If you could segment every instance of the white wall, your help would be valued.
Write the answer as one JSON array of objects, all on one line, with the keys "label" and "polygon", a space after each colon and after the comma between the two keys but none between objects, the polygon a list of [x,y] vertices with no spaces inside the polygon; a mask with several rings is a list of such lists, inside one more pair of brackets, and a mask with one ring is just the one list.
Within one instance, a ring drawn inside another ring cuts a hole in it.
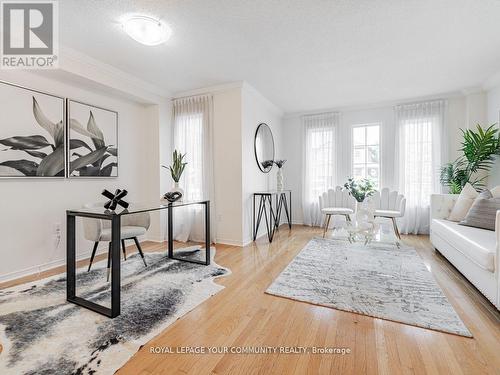
[{"label": "white wall", "polygon": [[[276,176],[277,167],[273,166],[272,170],[268,173],[263,173],[259,168],[255,159],[254,146],[255,131],[260,123],[266,123],[270,127],[273,134],[275,146],[275,160],[286,159],[286,156],[282,147],[282,111],[252,87],[245,84],[242,91],[242,130],[241,134],[242,170],[242,203],[243,225],[243,235],[242,237],[243,245],[253,241],[253,193],[258,191],[275,190],[277,181]],[[265,226],[261,225],[258,236],[265,234]]]},{"label": "white wall", "polygon": [[241,86],[213,92],[214,115],[214,165],[215,199],[214,208],[216,212],[216,242],[236,245],[241,245],[243,233],[241,197],[242,185],[241,121],[242,117]]},{"label": "white wall", "polygon": [[[252,241],[252,192],[276,188],[276,169],[266,175],[260,171],[255,160],[254,151],[254,137],[257,125],[265,121],[271,128],[275,137],[276,149],[276,158],[287,158],[281,150],[281,127],[282,111],[252,87],[244,82],[232,82],[224,85],[204,88],[178,93],[176,97],[182,97],[201,94],[211,94],[213,98],[214,154],[215,201],[212,207],[215,211],[216,223],[216,242],[221,243],[242,246]],[[259,232],[262,236],[265,232],[263,225]]]},{"label": "white wall", "polygon": [[[488,125],[499,124],[500,108],[500,86],[492,88],[487,92],[487,113]],[[500,158],[497,158],[497,161],[493,167],[491,175],[488,182],[488,186],[492,187],[500,185]]]},{"label": "white wall", "polygon": [[[168,106],[161,105],[149,108],[116,95],[94,89],[85,89],[84,84],[78,85],[68,83],[52,78],[53,72],[47,75],[16,71],[1,71],[0,79],[64,97],[68,97],[114,110],[119,113],[119,177],[110,179],[53,179],[6,179],[0,180],[1,213],[0,218],[0,235],[2,242],[0,249],[0,280],[5,280],[46,269],[65,263],[65,210],[71,208],[80,208],[84,203],[102,201],[100,194],[104,187],[111,190],[118,188],[126,188],[129,192],[128,200],[134,202],[157,201],[160,193],[159,176],[160,153],[159,138],[160,129],[168,128]],[[77,244],[79,257],[89,256],[92,244],[79,236]],[[151,234],[156,240],[163,237],[162,230],[157,217],[154,217]],[[58,247],[55,246],[54,226],[58,223],[62,226],[62,237]],[[165,138],[165,144],[170,144],[169,140]],[[3,117],[1,121],[9,121]]]},{"label": "white wall", "polygon": [[[340,127],[337,132],[337,145],[338,149],[337,158],[337,184],[342,185],[351,174],[352,156],[351,146],[352,140],[352,127],[356,125],[375,123],[381,123],[381,186],[396,189],[399,182],[395,180],[395,159],[396,155],[395,122],[393,104],[376,108],[345,110],[341,111]],[[292,208],[294,212],[294,222],[302,224],[302,175],[303,171],[302,146],[303,135],[301,121],[301,114],[286,115],[283,121],[283,139],[284,155],[289,161],[285,170],[285,187],[292,189],[293,196],[292,203]],[[446,118],[446,126],[448,130],[447,140],[445,146],[448,150],[448,161],[454,160],[458,155],[457,150],[460,144],[460,133],[459,129],[467,126],[466,112],[467,108],[467,101],[465,96],[449,97]],[[484,94],[483,99],[476,97],[470,100],[469,109],[469,122],[474,123],[478,122],[473,120],[474,116],[484,115]]]}]

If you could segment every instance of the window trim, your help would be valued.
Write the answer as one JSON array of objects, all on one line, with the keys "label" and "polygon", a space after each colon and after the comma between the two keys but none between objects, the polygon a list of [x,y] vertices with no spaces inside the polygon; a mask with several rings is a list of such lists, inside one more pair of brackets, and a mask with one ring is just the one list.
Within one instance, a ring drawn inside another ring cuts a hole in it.
[{"label": "window trim", "polygon": [[[371,122],[369,123],[365,123],[353,124],[351,127],[351,142],[350,146],[351,152],[351,160],[350,173],[354,178],[354,152],[355,148],[354,141],[354,129],[359,128],[365,128],[377,126],[379,127],[379,141],[378,145],[379,149],[379,174],[378,185],[377,189],[381,189],[382,185],[382,169],[383,165],[382,160],[382,151],[383,147],[382,140],[382,128],[383,122]],[[365,142],[364,147],[367,147],[366,140],[366,129],[365,131]],[[366,161],[366,154],[365,157],[365,169],[367,164]]]}]

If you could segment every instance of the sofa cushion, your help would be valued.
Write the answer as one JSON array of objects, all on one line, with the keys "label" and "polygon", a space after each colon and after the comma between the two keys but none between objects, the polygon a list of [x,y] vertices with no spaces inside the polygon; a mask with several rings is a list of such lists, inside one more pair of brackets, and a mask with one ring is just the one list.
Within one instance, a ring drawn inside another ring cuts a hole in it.
[{"label": "sofa cushion", "polygon": [[353,212],[355,211],[349,208],[331,207],[326,207],[328,208],[324,208],[320,211],[324,214],[331,215],[347,215],[355,213]]},{"label": "sofa cushion", "polygon": [[500,198],[500,186],[497,186],[493,188],[492,187],[491,192],[494,198]]},{"label": "sofa cushion", "polygon": [[462,226],[455,222],[439,219],[433,219],[431,226],[432,231],[446,241],[458,251],[468,258],[477,265],[482,268],[494,273],[495,267],[494,260],[496,249],[496,233],[492,231],[472,227]]},{"label": "sofa cushion", "polygon": [[457,201],[454,206],[447,220],[458,222],[464,220],[475,199],[477,198],[479,194],[470,183],[467,183],[462,190],[459,196]]},{"label": "sofa cushion", "polygon": [[495,231],[496,217],[497,211],[500,211],[500,198],[493,198],[493,196],[489,190],[484,190],[474,202],[467,215],[459,224],[462,225],[486,229],[491,231]]},{"label": "sofa cushion", "polygon": [[395,218],[400,217],[402,216],[400,212],[399,211],[389,210],[375,210],[374,214],[376,217]]}]

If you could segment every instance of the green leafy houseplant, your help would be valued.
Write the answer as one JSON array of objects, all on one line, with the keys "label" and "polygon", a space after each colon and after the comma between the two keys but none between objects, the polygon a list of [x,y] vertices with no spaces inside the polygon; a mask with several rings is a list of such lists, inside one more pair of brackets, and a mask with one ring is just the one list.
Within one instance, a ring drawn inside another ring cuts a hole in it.
[{"label": "green leafy houseplant", "polygon": [[452,162],[442,165],[440,172],[440,181],[442,185],[447,186],[452,194],[459,194],[466,183],[470,183],[475,188],[480,189],[484,187],[484,183],[487,175],[478,176],[477,173],[482,172],[488,173],[495,162],[495,156],[500,154],[500,136],[499,131],[495,124],[485,129],[478,124],[475,130],[470,129],[466,130],[461,129],[463,138],[460,151],[464,154]]},{"label": "green leafy houseplant", "polygon": [[188,163],[183,161],[186,155],[187,154],[182,154],[176,150],[174,150],[172,160],[173,162],[171,166],[162,166],[162,167],[170,170],[172,178],[176,184],[177,183],[178,183],[186,166]]},{"label": "green leafy houseplant", "polygon": [[344,184],[344,188],[349,192],[349,194],[355,198],[357,202],[362,202],[368,197],[374,194],[376,190],[374,184],[371,180],[367,179],[356,180],[353,178],[349,178],[348,181]]}]

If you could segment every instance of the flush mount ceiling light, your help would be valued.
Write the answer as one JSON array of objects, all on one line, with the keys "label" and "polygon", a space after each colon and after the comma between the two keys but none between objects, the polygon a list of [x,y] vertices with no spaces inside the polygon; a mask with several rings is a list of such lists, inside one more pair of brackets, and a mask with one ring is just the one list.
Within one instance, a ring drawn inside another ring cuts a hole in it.
[{"label": "flush mount ceiling light", "polygon": [[167,41],[171,35],[171,29],[163,22],[148,16],[134,15],[126,18],[122,24],[124,30],[131,38],[140,43],[149,46],[153,46],[161,44]]}]

